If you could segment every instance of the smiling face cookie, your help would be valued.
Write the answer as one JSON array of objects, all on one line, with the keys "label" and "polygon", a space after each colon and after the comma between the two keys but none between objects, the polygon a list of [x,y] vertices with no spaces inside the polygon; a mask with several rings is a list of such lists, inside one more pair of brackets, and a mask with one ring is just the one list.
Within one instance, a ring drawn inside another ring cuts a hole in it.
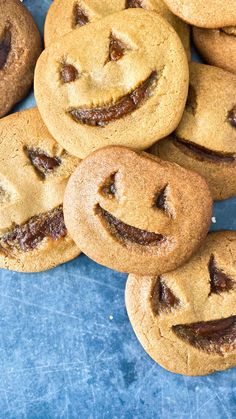
[{"label": "smiling face cookie", "polygon": [[188,80],[188,66],[185,52],[179,39],[174,30],[157,14],[138,9],[129,9],[77,29],[66,35],[44,51],[37,63],[35,78],[35,93],[40,112],[49,130],[56,140],[71,153],[83,158],[95,149],[108,145],[124,145],[138,149],[145,149],[158,139],[173,131],[181,118],[187,94]]},{"label": "smiling face cookie", "polygon": [[230,73],[217,68],[195,63],[192,63],[190,67],[190,83],[189,94],[185,111],[180,124],[174,134],[158,143],[150,151],[157,155],[162,159],[177,163],[188,169],[194,170],[206,178],[209,184],[214,200],[221,200],[236,195],[236,102],[235,98],[236,84],[236,76]]},{"label": "smiling face cookie", "polygon": [[146,153],[139,153],[123,147],[107,147],[93,153],[82,162],[70,179],[65,192],[64,205],[65,223],[72,237],[85,254],[101,264],[119,271],[143,274],[156,274],[173,269],[188,259],[199,246],[207,233],[211,217],[211,199],[208,188],[205,182],[199,175],[158,159]]},{"label": "smiling face cookie", "polygon": [[35,64],[38,57],[41,51],[41,44],[40,35],[31,15],[19,0],[1,0],[0,5],[0,92],[0,117],[5,115],[14,105],[26,96],[32,84]]},{"label": "smiling face cookie", "polygon": [[68,234],[65,226],[62,205],[64,191],[68,178],[79,163],[78,159],[70,156],[53,140],[42,121],[36,108],[30,110],[14,114],[1,120],[0,125],[0,267],[17,271],[30,272],[43,271],[76,257],[80,252]]},{"label": "smiling face cookie", "polygon": [[178,269],[167,274],[156,277],[141,277],[130,275],[126,287],[126,305],[130,321],[139,340],[144,348],[153,359],[166,369],[176,373],[188,375],[204,375],[220,370],[224,370],[236,365],[236,232],[222,232],[210,234],[200,251],[189,262]]},{"label": "smiling face cookie", "polygon": [[236,24],[236,15],[235,0],[206,0],[186,0],[164,0],[164,1],[171,11],[182,19],[190,24],[200,27],[209,28],[220,28],[224,26],[232,26]]},{"label": "smiling face cookie", "polygon": [[193,29],[193,36],[194,42],[199,52],[207,63],[219,67],[236,74],[236,26],[232,27],[224,27],[220,29],[203,29],[195,27]]},{"label": "smiling face cookie", "polygon": [[49,9],[46,19],[44,31],[46,47],[57,40],[62,36],[74,29],[78,27],[86,25],[111,14],[130,8],[142,8],[156,12],[170,23],[177,32],[180,37],[188,55],[190,55],[190,31],[188,26],[170,11],[162,0],[115,0],[111,1],[103,0],[82,0],[78,1],[72,0],[54,0]]}]

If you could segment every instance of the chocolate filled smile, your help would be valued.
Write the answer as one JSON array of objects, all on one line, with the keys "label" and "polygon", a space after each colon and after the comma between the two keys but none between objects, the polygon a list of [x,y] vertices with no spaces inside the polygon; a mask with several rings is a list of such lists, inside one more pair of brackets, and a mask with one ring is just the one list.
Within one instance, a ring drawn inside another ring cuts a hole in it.
[{"label": "chocolate filled smile", "polygon": [[131,242],[131,243],[135,243],[142,246],[156,246],[161,244],[167,240],[162,234],[151,232],[134,227],[123,222],[112,215],[112,214],[105,210],[98,204],[96,208],[96,212],[106,225],[113,236],[120,240],[123,244]]},{"label": "chocolate filled smile", "polygon": [[194,144],[176,136],[173,136],[174,141],[177,147],[179,147],[183,152],[188,153],[194,154],[196,158],[202,161],[202,160],[206,160],[217,163],[226,163],[230,164],[235,163],[236,160],[234,155],[229,153],[224,153],[213,151],[204,147]]},{"label": "chocolate filled smile", "polygon": [[87,108],[71,108],[68,112],[75,121],[84,124],[92,126],[98,126],[102,127],[106,125],[110,122],[121,118],[131,113],[140,107],[151,95],[156,85],[157,76],[157,72],[153,71],[150,76],[131,92],[125,95],[119,99],[114,103],[106,105],[101,107]]}]

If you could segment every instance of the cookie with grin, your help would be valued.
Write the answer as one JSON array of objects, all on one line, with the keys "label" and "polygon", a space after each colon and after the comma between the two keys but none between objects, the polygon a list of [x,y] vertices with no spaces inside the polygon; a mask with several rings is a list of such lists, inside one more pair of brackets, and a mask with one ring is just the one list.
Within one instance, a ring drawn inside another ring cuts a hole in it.
[{"label": "cookie with grin", "polygon": [[194,27],[193,30],[193,37],[195,45],[201,55],[207,63],[224,69],[231,72],[236,74],[236,25],[229,27],[225,27],[218,29],[205,29]]},{"label": "cookie with grin", "polygon": [[199,247],[207,234],[211,218],[212,200],[205,180],[196,173],[185,170],[177,165],[166,162],[146,153],[134,151],[124,147],[117,147],[113,146],[98,150],[83,160],[68,182],[64,199],[64,208],[65,222],[69,232],[74,240],[84,253],[97,262],[103,265],[119,271],[140,274],[159,274],[173,269],[185,262]]},{"label": "cookie with grin", "polygon": [[162,159],[177,163],[186,168],[197,172],[206,178],[210,187],[212,194],[214,200],[220,200],[229,198],[236,195],[236,101],[235,97],[236,85],[236,75],[230,73],[218,68],[195,63],[192,63],[190,67],[190,83],[189,94],[184,114],[180,124],[174,133],[169,137],[159,142],[151,148],[150,152],[157,155]]},{"label": "cookie with grin", "polygon": [[44,51],[38,60],[35,76],[35,94],[41,116],[54,138],[70,153],[83,158],[96,149],[109,145],[124,145],[138,149],[145,149],[174,130],[180,121],[186,101],[188,85],[188,65],[186,55],[180,40],[173,28],[162,18],[158,14],[141,9],[131,8],[78,28],[63,37]]},{"label": "cookie with grin", "polygon": [[26,96],[32,85],[35,65],[42,48],[40,36],[38,29],[32,17],[24,5],[18,0],[1,0],[0,3],[0,89],[0,117],[4,116],[18,102]]},{"label": "cookie with grin", "polygon": [[46,128],[37,109],[35,108],[3,118],[0,122],[0,268],[24,272],[36,272],[46,270],[76,257],[80,252],[78,248],[69,235],[65,226],[62,205],[64,191],[68,178],[79,163],[79,159],[68,155],[53,139]]},{"label": "cookie with grin", "polygon": [[236,232],[219,232],[210,234],[199,252],[187,263],[178,269],[161,276],[142,276],[129,275],[126,287],[126,304],[128,315],[135,332],[143,347],[152,358],[167,370],[177,373],[188,375],[204,375],[236,366]]},{"label": "cookie with grin", "polygon": [[188,56],[190,57],[190,27],[171,12],[162,0],[115,0],[111,1],[105,0],[81,0],[77,1],[73,0],[54,0],[50,7],[46,18],[44,32],[45,43],[46,47],[57,40],[62,36],[74,29],[78,27],[83,26],[96,20],[101,19],[108,15],[130,8],[143,8],[147,10],[151,10],[163,17],[172,25],[180,37]]}]

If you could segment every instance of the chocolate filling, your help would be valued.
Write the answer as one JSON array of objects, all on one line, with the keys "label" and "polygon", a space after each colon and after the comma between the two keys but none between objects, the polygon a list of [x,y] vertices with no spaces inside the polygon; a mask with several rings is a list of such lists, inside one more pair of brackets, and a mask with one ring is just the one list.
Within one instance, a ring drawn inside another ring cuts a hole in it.
[{"label": "chocolate filling", "polygon": [[81,7],[79,4],[76,4],[74,7],[74,26],[83,26],[89,23],[89,18],[86,13]]},{"label": "chocolate filling", "polygon": [[177,307],[180,303],[179,299],[176,297],[161,277],[159,277],[156,282],[153,288],[151,296],[151,302],[152,308],[155,314],[160,314],[160,312],[167,312],[172,310],[170,309]]},{"label": "chocolate filling", "polygon": [[115,103],[114,104],[96,108],[85,108],[83,109],[73,108],[69,110],[69,113],[75,121],[88,125],[93,126],[104,126],[110,122],[114,120],[119,119],[131,113],[141,106],[148,98],[153,90],[155,86],[155,82],[157,78],[157,72],[153,71],[149,77],[143,82],[134,90],[130,93],[124,96]]},{"label": "chocolate filling", "polygon": [[233,279],[226,275],[223,271],[218,268],[217,268],[214,255],[211,255],[211,257],[208,266],[210,276],[210,280],[211,290],[210,294],[215,293],[221,294],[220,293],[229,291],[234,288],[234,283]]},{"label": "chocolate filling", "polygon": [[126,3],[126,9],[131,8],[142,8],[143,6],[143,0],[127,0]]},{"label": "chocolate filling", "polygon": [[236,128],[236,106],[234,106],[228,113],[228,114],[227,118],[229,123],[230,123],[232,127]]},{"label": "chocolate filling", "polygon": [[8,57],[11,47],[11,34],[10,30],[6,28],[4,31],[2,39],[0,41],[0,69],[2,69],[5,65],[7,61]]},{"label": "chocolate filling", "polygon": [[43,239],[47,237],[53,240],[56,240],[62,237],[66,236],[67,232],[64,221],[63,210],[62,205],[46,213],[35,216],[30,219],[24,224],[16,227],[11,231],[7,233],[0,237],[0,250],[7,254],[11,254],[11,251],[17,250],[19,251],[26,252],[35,249]]},{"label": "chocolate filling", "polygon": [[180,338],[198,349],[211,353],[216,353],[221,355],[225,352],[229,352],[236,349],[236,316],[232,316],[227,318],[218,320],[181,325],[176,325],[172,327],[173,332]]},{"label": "chocolate filling", "polygon": [[176,136],[173,136],[176,145],[184,152],[190,152],[194,153],[196,157],[202,161],[203,160],[207,160],[222,163],[220,162],[229,163],[233,163],[235,162],[235,158],[232,154],[228,153],[222,153],[210,150],[203,147],[184,140]]},{"label": "chocolate filling", "polygon": [[40,177],[45,178],[47,174],[52,172],[53,170],[61,165],[61,159],[58,157],[52,157],[47,154],[44,152],[38,149],[36,149],[25,147],[24,150],[30,160],[36,171],[40,176]]},{"label": "chocolate filling", "polygon": [[160,234],[155,233],[146,231],[129,225],[124,223],[105,210],[98,204],[96,210],[97,213],[102,219],[106,224],[113,235],[119,239],[125,242],[130,242],[138,244],[144,246],[156,246],[165,240],[164,236]]}]

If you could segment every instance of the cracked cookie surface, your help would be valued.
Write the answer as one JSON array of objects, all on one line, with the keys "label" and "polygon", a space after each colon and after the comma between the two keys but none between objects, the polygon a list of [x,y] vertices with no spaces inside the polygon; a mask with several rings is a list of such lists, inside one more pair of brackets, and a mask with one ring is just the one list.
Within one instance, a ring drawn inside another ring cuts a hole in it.
[{"label": "cracked cookie surface", "polygon": [[163,367],[173,372],[188,375],[204,375],[236,366],[236,232],[230,231],[224,232],[210,233],[200,250],[190,261],[174,271],[158,276],[142,276],[129,275],[126,287],[126,305],[130,321],[141,344],[151,357]]},{"label": "cracked cookie surface", "polygon": [[137,152],[124,147],[113,147],[104,148],[96,151],[86,158],[71,177],[67,186],[64,199],[64,210],[66,227],[81,250],[98,263],[122,272],[132,272],[141,274],[165,272],[185,262],[201,244],[208,231],[211,215],[211,197],[205,181],[199,175],[163,161],[147,153]]},{"label": "cracked cookie surface", "polygon": [[20,112],[4,118],[0,122],[0,267],[23,272],[34,272],[46,270],[76,257],[80,252],[66,230],[62,206],[64,191],[68,178],[80,162],[78,158],[71,156],[54,141],[44,124],[37,109],[36,108]]},{"label": "cracked cookie surface", "polygon": [[36,99],[42,118],[55,139],[72,154],[83,158],[96,149],[108,145],[123,145],[139,149],[144,149],[176,128],[182,115],[188,89],[188,66],[185,52],[175,31],[158,14],[139,9],[131,8],[87,25],[82,26],[69,33],[45,50],[38,61],[35,76],[35,89]]}]

